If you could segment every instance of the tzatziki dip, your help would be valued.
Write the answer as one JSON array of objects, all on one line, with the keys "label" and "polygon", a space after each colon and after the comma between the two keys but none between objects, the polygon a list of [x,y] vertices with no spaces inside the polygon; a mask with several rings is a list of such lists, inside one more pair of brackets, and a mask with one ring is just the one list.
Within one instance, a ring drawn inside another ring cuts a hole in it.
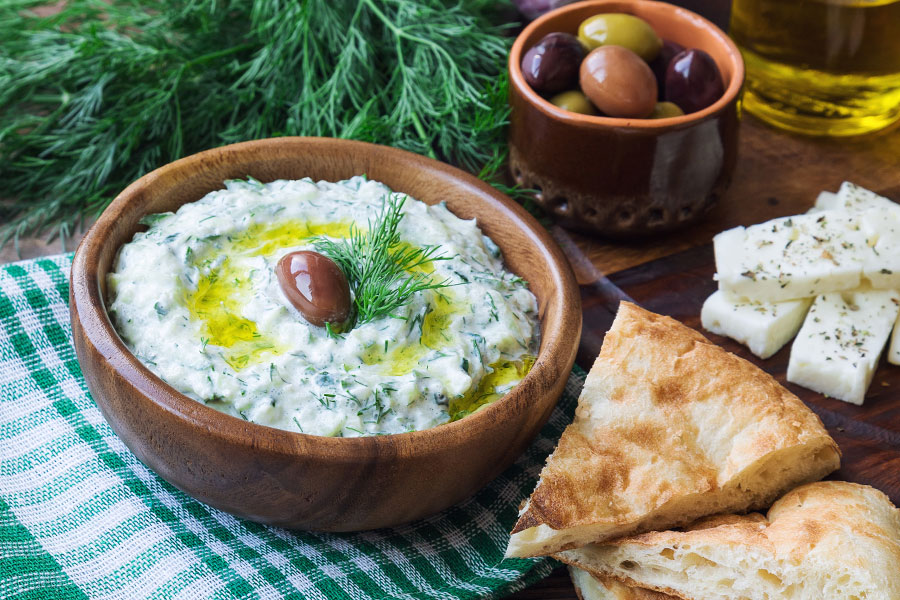
[{"label": "tzatziki dip", "polygon": [[[342,182],[230,180],[224,187],[171,213],[154,214],[141,221],[149,227],[120,249],[107,280],[109,311],[116,329],[134,355],[156,375],[182,393],[213,408],[255,423],[313,435],[350,437],[421,430],[459,419],[503,396],[526,375],[540,345],[537,303],[526,282],[505,269],[499,248],[472,221],[455,217],[444,204],[431,205],[404,196],[398,207],[397,246],[425,258],[408,269],[419,281],[430,282],[387,314],[365,320],[359,318],[345,326],[316,325],[306,319],[279,284],[278,262],[292,253],[309,254],[325,243],[341,244],[374,228],[389,199],[400,197],[383,184],[360,176]],[[382,293],[396,294],[397,284],[383,286]]]}]

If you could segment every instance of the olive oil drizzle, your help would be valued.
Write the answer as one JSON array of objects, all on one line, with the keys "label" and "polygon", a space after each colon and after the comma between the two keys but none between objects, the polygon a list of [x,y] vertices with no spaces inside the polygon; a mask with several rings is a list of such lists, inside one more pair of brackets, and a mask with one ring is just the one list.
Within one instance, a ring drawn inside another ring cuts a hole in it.
[{"label": "olive oil drizzle", "polygon": [[[256,323],[242,316],[242,307],[251,299],[252,287],[249,273],[241,259],[258,256],[270,256],[282,248],[295,246],[302,241],[325,236],[340,239],[350,235],[350,223],[313,223],[296,220],[289,220],[278,223],[255,224],[238,234],[211,239],[207,248],[187,255],[186,262],[202,272],[195,289],[184,288],[184,301],[192,319],[202,322],[201,334],[204,352],[208,346],[224,348],[223,358],[233,369],[238,370],[261,361],[270,355],[284,352],[275,339],[259,329]],[[423,360],[450,344],[456,334],[451,326],[454,318],[467,311],[467,306],[458,300],[451,289],[427,290],[427,308],[424,314],[410,319],[409,326],[420,330],[416,343],[394,345],[374,344],[363,352],[362,360],[365,365],[381,365],[386,374],[394,376],[406,375],[421,367]],[[518,360],[499,360],[487,366],[488,373],[468,393],[450,400],[448,410],[451,421],[458,420],[501,398],[513,384],[525,377],[534,364],[534,356],[526,355]],[[427,261],[410,270],[427,275],[434,273],[434,263]],[[213,255],[226,257],[213,267]]]},{"label": "olive oil drizzle", "polygon": [[390,375],[397,376],[408,374],[418,367],[423,359],[433,350],[438,350],[451,342],[449,328],[454,315],[461,314],[464,309],[463,305],[455,300],[453,294],[443,293],[436,293],[432,291],[424,317],[420,315],[412,318],[409,323],[410,329],[422,328],[416,343],[384,347],[377,342],[364,351],[362,358],[365,365],[384,365],[385,372]]},{"label": "olive oil drizzle", "polygon": [[512,384],[516,383],[526,376],[534,364],[535,358],[530,355],[524,355],[521,359],[516,361],[502,360],[489,365],[492,371],[484,376],[475,389],[461,397],[451,401],[449,405],[450,421],[456,421],[499,399],[507,393]]},{"label": "olive oil drizzle", "polygon": [[[287,220],[276,224],[268,223],[254,224],[238,234],[227,236],[216,236],[209,240],[209,245],[205,250],[189,253],[187,260],[190,266],[198,268],[202,274],[194,290],[185,289],[184,300],[191,318],[202,323],[201,335],[204,349],[209,345],[227,349],[222,358],[237,371],[250,364],[258,362],[268,355],[283,352],[274,339],[258,329],[257,324],[241,315],[243,306],[250,300],[252,290],[251,275],[242,264],[241,258],[271,255],[280,248],[296,246],[298,242],[320,236],[342,237],[349,234],[350,224],[345,222],[325,223],[313,223],[297,220]],[[226,257],[219,265],[213,266],[212,254]]]},{"label": "olive oil drizzle", "polygon": [[261,334],[253,321],[240,316],[242,291],[241,280],[237,277],[239,270],[235,268],[232,262],[226,259],[220,267],[213,269],[201,278],[195,291],[186,292],[185,303],[192,318],[202,321],[202,336],[204,352],[209,344],[230,349],[222,356],[228,364],[236,370],[246,367],[252,359],[260,358],[265,354],[275,350],[275,343]]},{"label": "olive oil drizzle", "polygon": [[[456,301],[452,293],[445,290],[440,293],[432,292],[427,312],[421,323],[421,333],[417,343],[399,346],[392,348],[374,344],[363,353],[363,362],[368,365],[383,365],[387,374],[395,376],[408,374],[418,367],[431,351],[438,350],[450,344],[450,327],[453,317],[464,312],[464,305]],[[481,379],[478,385],[462,396],[454,399],[449,404],[450,421],[455,421],[502,397],[513,383],[520,381],[530,370],[534,363],[534,357],[526,354],[519,360],[501,360],[488,365],[489,372]]]},{"label": "olive oil drizzle", "polygon": [[322,236],[343,239],[350,235],[351,224],[347,222],[313,223],[307,221],[287,220],[276,224],[268,223],[260,223],[252,225],[242,232],[232,238],[230,251],[251,256],[268,256],[283,248],[294,246],[299,242]]}]

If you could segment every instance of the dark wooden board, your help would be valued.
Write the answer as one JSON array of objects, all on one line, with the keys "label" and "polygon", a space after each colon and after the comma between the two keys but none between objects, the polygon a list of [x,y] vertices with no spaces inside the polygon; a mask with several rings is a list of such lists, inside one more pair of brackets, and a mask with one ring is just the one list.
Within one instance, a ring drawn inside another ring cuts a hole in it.
[{"label": "dark wooden board", "polygon": [[579,363],[587,368],[599,349],[604,334],[610,323],[619,299],[629,297],[648,310],[668,315],[698,330],[714,342],[755,364],[771,374],[815,411],[839,445],[843,454],[841,469],[830,477],[874,486],[886,492],[895,504],[900,505],[900,367],[882,361],[877,370],[863,406],[852,405],[787,382],[785,376],[790,353],[790,342],[770,359],[762,360],[752,355],[743,345],[704,330],[700,323],[700,312],[703,302],[717,287],[712,277],[715,270],[712,246],[707,244],[614,274],[608,281],[582,286],[582,296],[585,308],[585,324]]},{"label": "dark wooden board", "polygon": [[[860,407],[825,397],[815,392],[787,382],[785,376],[790,350],[790,343],[774,356],[766,360],[756,358],[743,345],[704,330],[700,323],[700,312],[703,302],[717,287],[712,277],[715,270],[712,245],[703,245],[640,265],[581,285],[584,326],[577,364],[589,371],[621,300],[631,300],[649,310],[670,316],[698,330],[714,342],[755,364],[771,374],[815,411],[839,445],[843,454],[841,469],[829,477],[871,485],[885,492],[895,504],[900,505],[900,366],[890,365],[883,360],[875,375],[864,404]],[[566,569],[561,567],[541,582],[513,596],[510,600],[530,600],[540,598],[575,599],[575,594]]]}]

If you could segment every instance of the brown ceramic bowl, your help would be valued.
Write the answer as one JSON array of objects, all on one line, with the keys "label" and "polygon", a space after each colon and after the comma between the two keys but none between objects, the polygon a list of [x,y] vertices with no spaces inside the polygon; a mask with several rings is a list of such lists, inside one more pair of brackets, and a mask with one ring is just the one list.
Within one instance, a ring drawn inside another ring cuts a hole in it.
[{"label": "brown ceramic bowl", "polygon": [[[591,0],[565,6],[542,16],[527,26],[514,42],[509,59],[511,118],[509,139],[511,172],[518,184],[539,190],[538,202],[565,226],[615,237],[635,237],[679,228],[697,220],[716,203],[730,183],[736,160],[738,127],[738,102],[745,72],[740,52],[727,35],[709,21],[692,12],[670,4],[645,0]],[[713,57],[724,79],[725,93],[717,102],[703,110],[683,116],[659,120],[615,118],[577,114],[560,109],[535,92],[525,81],[520,66],[524,53],[550,32],[576,33],[580,23],[588,17],[605,12],[626,12],[646,20],[663,39],[675,41],[688,48],[701,48]]]},{"label": "brown ceramic bowl", "polygon": [[[468,497],[497,475],[518,456],[548,418],[563,389],[573,363],[581,329],[580,301],[574,277],[562,252],[546,232],[527,212],[491,187],[456,168],[400,150],[358,142],[318,138],[279,138],[237,144],[193,155],[153,171],[127,187],[104,212],[79,245],[72,265],[70,306],[76,351],[91,393],[109,423],[136,456],[170,483],[205,503],[251,520],[294,528],[345,531],[390,526],[432,514]],[[539,301],[542,340],[536,363],[524,380],[500,401],[462,420],[419,432],[352,439],[316,437],[253,424],[217,411],[174,391],[135,358],[114,330],[106,311],[106,277],[120,246],[143,228],[137,223],[143,215],[172,210],[223,187],[222,180],[250,175],[262,181],[306,177],[336,181],[362,173],[431,204],[445,201],[452,212],[465,219],[476,218],[480,227],[501,247],[508,268],[526,279]]]}]

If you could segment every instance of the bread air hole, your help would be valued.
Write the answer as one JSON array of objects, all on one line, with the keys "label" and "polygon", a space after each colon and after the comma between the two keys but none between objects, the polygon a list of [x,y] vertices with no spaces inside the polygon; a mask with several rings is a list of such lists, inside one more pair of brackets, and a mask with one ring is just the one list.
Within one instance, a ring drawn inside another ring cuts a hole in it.
[{"label": "bread air hole", "polygon": [[868,597],[868,593],[859,589],[864,587],[861,582],[853,580],[850,574],[844,574],[839,577],[830,585],[826,585],[826,591],[830,593],[830,597],[845,597],[849,600],[866,600]]},{"label": "bread air hole", "polygon": [[670,560],[674,560],[675,556],[675,554],[674,549],[670,548],[664,548],[660,553],[660,555]]},{"label": "bread air hole", "polygon": [[765,569],[758,569],[757,576],[764,581],[775,586],[782,586],[783,583],[781,579],[777,576]]},{"label": "bread air hole", "polygon": [[634,561],[627,560],[620,563],[620,568],[628,570],[636,569],[637,565]]},{"label": "bread air hole", "polygon": [[707,559],[695,553],[688,553],[683,556],[683,564],[686,566],[701,566],[714,567],[719,566],[715,562]]}]

